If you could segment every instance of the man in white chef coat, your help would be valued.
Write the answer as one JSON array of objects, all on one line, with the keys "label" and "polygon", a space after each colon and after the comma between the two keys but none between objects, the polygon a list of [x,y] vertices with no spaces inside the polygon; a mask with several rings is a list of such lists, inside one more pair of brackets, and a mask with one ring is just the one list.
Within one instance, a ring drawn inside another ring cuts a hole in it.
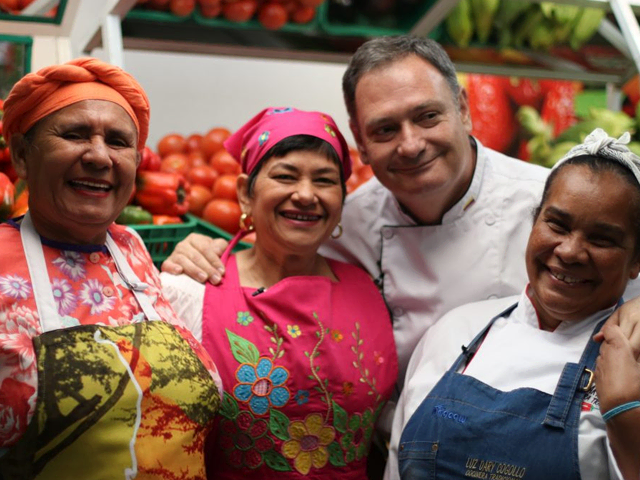
[{"label": "man in white chef coat", "polygon": [[[466,93],[458,84],[454,66],[440,45],[429,39],[401,36],[376,38],[363,44],[353,56],[343,78],[343,90],[351,127],[363,162],[371,166],[376,176],[347,197],[342,218],[343,235],[322,247],[323,255],[363,266],[379,284],[393,319],[400,366],[399,382],[401,386],[411,353],[423,334],[447,311],[469,302],[517,294],[526,282],[523,258],[531,223],[531,213],[541,193],[547,169],[516,160],[484,147],[470,135],[472,125]],[[209,277],[216,284],[220,275],[215,267],[222,267],[216,255],[222,252],[227,242],[194,235],[178,246],[162,269],[172,273],[184,272],[203,281]]]}]

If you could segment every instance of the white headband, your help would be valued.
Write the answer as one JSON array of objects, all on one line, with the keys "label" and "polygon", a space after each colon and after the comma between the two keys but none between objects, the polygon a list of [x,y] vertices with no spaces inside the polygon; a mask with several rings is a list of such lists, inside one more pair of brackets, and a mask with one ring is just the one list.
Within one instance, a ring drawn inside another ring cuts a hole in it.
[{"label": "white headband", "polygon": [[640,157],[630,151],[626,145],[630,142],[630,135],[627,131],[618,139],[611,137],[601,128],[597,128],[587,136],[583,143],[574,147],[562,158],[554,165],[554,169],[566,161],[572,158],[585,155],[593,156],[615,161],[621,164],[631,170],[640,185]]}]

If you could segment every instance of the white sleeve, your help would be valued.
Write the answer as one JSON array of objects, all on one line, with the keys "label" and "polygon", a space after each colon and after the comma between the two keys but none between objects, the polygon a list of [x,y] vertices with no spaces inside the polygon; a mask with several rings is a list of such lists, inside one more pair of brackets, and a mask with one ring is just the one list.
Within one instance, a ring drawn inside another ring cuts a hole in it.
[{"label": "white sleeve", "polygon": [[202,331],[203,305],[205,290],[205,285],[200,283],[185,275],[173,275],[165,272],[161,272],[160,276],[164,296],[171,304],[177,315],[184,323],[198,341],[202,343]]}]

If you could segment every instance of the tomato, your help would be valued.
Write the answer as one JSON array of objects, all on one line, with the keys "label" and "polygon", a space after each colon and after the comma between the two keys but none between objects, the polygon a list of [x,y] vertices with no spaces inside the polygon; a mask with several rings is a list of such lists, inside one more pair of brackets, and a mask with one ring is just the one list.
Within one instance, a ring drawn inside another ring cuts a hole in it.
[{"label": "tomato", "polygon": [[283,6],[277,3],[265,3],[260,8],[258,15],[258,20],[266,29],[273,30],[277,30],[283,27],[286,23],[288,19],[288,15],[287,12]]},{"label": "tomato", "polygon": [[208,165],[207,161],[206,160],[200,152],[196,152],[192,152],[188,154],[188,159],[189,163],[192,168],[195,167],[203,165]]},{"label": "tomato", "polygon": [[210,166],[206,165],[192,167],[187,173],[185,178],[194,185],[201,185],[210,189],[211,189],[219,176],[218,172]]},{"label": "tomato", "polygon": [[194,152],[200,152],[201,144],[204,135],[198,134],[191,134],[186,139],[186,149],[187,153]]},{"label": "tomato", "polygon": [[183,17],[188,16],[192,13],[195,8],[195,0],[171,0],[170,5],[170,9],[173,14],[177,16]]},{"label": "tomato", "polygon": [[159,225],[178,224],[183,223],[181,218],[179,216],[161,215],[152,215],[152,221],[153,225]]},{"label": "tomato", "polygon": [[20,5],[18,0],[0,0],[0,8],[5,11],[16,11],[18,10]]},{"label": "tomato", "polygon": [[173,172],[177,173],[186,174],[189,169],[188,157],[182,153],[172,153],[163,158],[161,162],[160,171],[165,172]]},{"label": "tomato", "polygon": [[223,15],[227,20],[235,22],[245,22],[251,19],[256,11],[257,7],[257,4],[255,0],[237,0],[232,3],[227,3],[222,6],[222,11]]},{"label": "tomato", "polygon": [[212,199],[205,207],[203,211],[202,218],[207,221],[232,234],[236,234],[239,229],[239,220],[242,212],[240,207],[237,202],[223,199]]},{"label": "tomato", "polygon": [[293,23],[304,24],[309,23],[315,17],[316,11],[314,7],[308,6],[298,6],[293,12],[291,16]]},{"label": "tomato", "polygon": [[210,158],[215,153],[223,148],[223,143],[231,134],[231,132],[225,128],[218,127],[211,130],[205,134],[201,141],[201,152],[206,158]]},{"label": "tomato", "polygon": [[189,208],[189,212],[197,216],[202,216],[202,213],[205,207],[213,198],[211,190],[201,185],[192,185],[190,192],[188,196]]},{"label": "tomato", "polygon": [[215,182],[212,191],[214,198],[218,198],[230,200],[237,200],[237,175],[231,175],[221,175]]},{"label": "tomato", "polygon": [[209,163],[218,173],[222,175],[227,174],[237,174],[241,173],[241,167],[239,163],[235,160],[233,156],[224,149],[222,149],[215,154],[210,158]]},{"label": "tomato", "polygon": [[208,6],[204,5],[201,5],[201,7],[200,11],[202,16],[206,18],[214,18],[219,16],[222,10],[221,4],[217,3],[218,4]]},{"label": "tomato", "polygon": [[170,0],[149,0],[149,4],[153,9],[160,10],[167,10],[169,6]]},{"label": "tomato", "polygon": [[157,147],[157,151],[160,156],[163,157],[172,153],[184,153],[186,150],[186,141],[182,135],[176,134],[168,134],[161,139],[158,143]]}]

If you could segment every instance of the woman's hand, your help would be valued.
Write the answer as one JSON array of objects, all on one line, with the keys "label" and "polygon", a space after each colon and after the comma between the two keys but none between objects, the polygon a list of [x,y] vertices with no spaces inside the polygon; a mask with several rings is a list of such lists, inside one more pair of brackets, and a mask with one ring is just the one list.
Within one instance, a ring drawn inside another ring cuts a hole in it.
[{"label": "woman's hand", "polygon": [[[600,411],[604,414],[614,408],[632,401],[640,401],[640,365],[636,359],[636,354],[622,328],[614,323],[607,323],[601,331],[602,343],[596,365],[595,380],[600,407]],[[623,412],[613,416],[607,422],[607,435],[615,458],[619,468],[625,480],[638,480],[640,468],[640,406]]]},{"label": "woman's hand", "polygon": [[[606,322],[605,326],[613,324],[619,326],[625,338],[629,340],[636,361],[640,359],[640,297],[629,300],[617,309]],[[595,341],[601,342],[604,338],[603,334],[604,328],[594,337]]]},{"label": "woman's hand", "polygon": [[201,234],[192,233],[182,241],[177,244],[174,250],[168,258],[162,264],[162,271],[176,275],[183,273],[202,283],[208,280],[215,285],[220,282],[225,270],[220,258],[229,243],[225,240],[220,238],[215,239]]}]

